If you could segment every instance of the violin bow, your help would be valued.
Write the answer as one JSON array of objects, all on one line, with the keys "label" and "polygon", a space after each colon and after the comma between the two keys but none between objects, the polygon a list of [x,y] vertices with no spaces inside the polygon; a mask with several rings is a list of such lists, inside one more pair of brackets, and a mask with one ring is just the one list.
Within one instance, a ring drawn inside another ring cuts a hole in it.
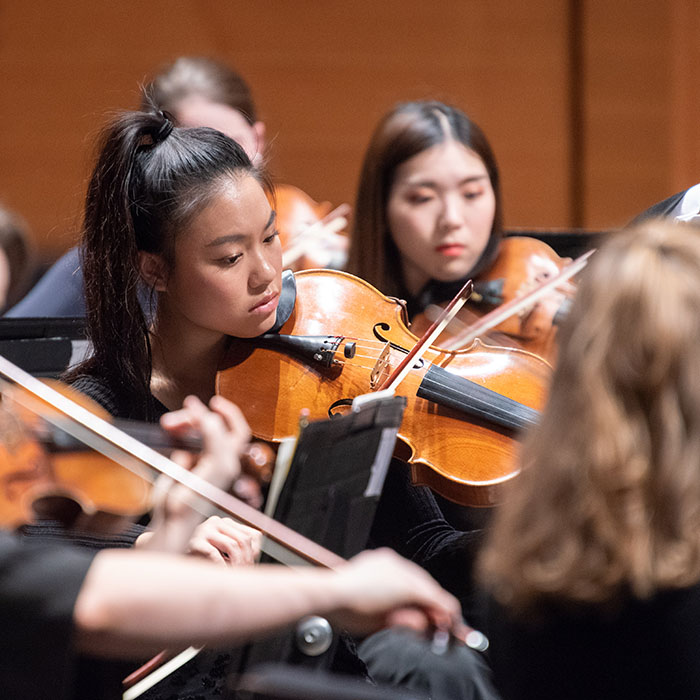
[{"label": "violin bow", "polygon": [[533,305],[554,288],[567,281],[585,267],[596,249],[592,249],[579,257],[561,270],[559,274],[545,281],[526,294],[503,304],[485,315],[475,323],[467,327],[440,346],[443,349],[452,351],[464,348],[480,335],[484,334],[504,321],[529,306]]},{"label": "violin bow", "polygon": [[435,321],[430,326],[402,361],[377,389],[377,391],[385,390],[394,391],[409,372],[414,364],[419,361],[426,351],[463,306],[470,296],[473,288],[472,280],[468,280]]},{"label": "violin bow", "polygon": [[[18,386],[22,391],[13,393],[13,400],[75,438],[84,442],[103,455],[144,477],[144,466],[188,488],[203,500],[262,532],[268,538],[296,556],[298,561],[332,569],[345,563],[345,559],[246,504],[140,442],[23,370],[0,354],[0,382]],[[169,659],[169,652],[163,652],[129,676],[130,686],[124,695],[125,699],[134,700],[196,655],[200,650],[191,647]],[[460,625],[459,629],[451,630],[452,636],[473,649],[484,651],[488,646],[488,640],[482,633],[466,625]]]},{"label": "violin bow", "polygon": [[321,240],[329,235],[336,236],[347,226],[348,221],[347,216],[351,209],[349,204],[344,203],[334,209],[321,219],[307,227],[297,235],[292,243],[283,253],[283,264],[285,268],[291,266],[308,251],[310,245]]}]

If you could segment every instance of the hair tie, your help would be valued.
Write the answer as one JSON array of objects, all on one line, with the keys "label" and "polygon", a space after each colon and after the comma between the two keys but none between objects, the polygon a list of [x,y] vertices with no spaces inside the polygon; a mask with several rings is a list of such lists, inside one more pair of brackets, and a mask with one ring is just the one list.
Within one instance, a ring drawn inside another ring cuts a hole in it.
[{"label": "hair tie", "polygon": [[155,135],[154,142],[157,143],[164,141],[173,131],[174,125],[170,115],[166,111],[161,111],[157,114],[163,119],[163,121]]}]

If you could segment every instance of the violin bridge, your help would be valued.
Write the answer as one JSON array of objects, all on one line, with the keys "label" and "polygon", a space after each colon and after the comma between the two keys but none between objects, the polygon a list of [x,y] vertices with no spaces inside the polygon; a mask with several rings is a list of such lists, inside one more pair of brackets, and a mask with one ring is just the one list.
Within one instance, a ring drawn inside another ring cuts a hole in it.
[{"label": "violin bridge", "polygon": [[392,369],[391,362],[391,346],[389,342],[387,342],[381,352],[370,374],[370,389],[374,391],[378,385],[379,387],[390,374]]}]

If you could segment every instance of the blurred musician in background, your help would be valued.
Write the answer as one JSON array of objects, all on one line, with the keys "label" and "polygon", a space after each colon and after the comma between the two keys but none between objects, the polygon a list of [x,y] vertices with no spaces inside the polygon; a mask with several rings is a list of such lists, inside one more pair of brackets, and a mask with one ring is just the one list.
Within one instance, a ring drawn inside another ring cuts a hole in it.
[{"label": "blurred musician in background", "polygon": [[[162,69],[142,90],[142,109],[166,110],[182,127],[208,126],[222,132],[241,145],[253,163],[261,169],[265,166],[265,124],[259,119],[250,88],[239,73],[222,63],[206,57],[181,57]],[[337,233],[343,228],[344,210],[339,210],[336,218],[328,222],[325,217],[332,216],[330,203],[317,203],[303,191],[288,185],[280,185],[280,198],[271,197],[277,209],[278,228],[285,248],[290,247],[290,254],[285,261],[285,268],[298,269],[309,267],[342,266],[346,258],[347,238]],[[10,309],[5,315],[9,317],[61,317],[84,316],[83,280],[78,247],[70,250],[55,263],[22,301]]]},{"label": "blurred musician in background", "polygon": [[[383,293],[406,300],[410,319],[415,320],[428,306],[448,302],[468,279],[475,279],[474,294],[460,315],[467,324],[476,318],[470,311],[481,313],[508,300],[502,297],[505,289],[513,286],[512,297],[518,297],[559,272],[563,261],[546,244],[531,238],[504,239],[499,169],[487,138],[478,125],[459,109],[434,100],[398,104],[384,116],[372,135],[360,174],[347,270],[371,283]],[[553,293],[495,329],[500,333],[481,338],[493,344],[522,347],[550,360],[555,341],[554,319],[562,300],[558,293]],[[493,281],[489,276],[492,269],[500,271]]]},{"label": "blurred musician in background", "polygon": [[31,282],[36,269],[35,253],[26,224],[15,214],[0,204],[0,311],[18,301],[26,291],[28,286]]}]

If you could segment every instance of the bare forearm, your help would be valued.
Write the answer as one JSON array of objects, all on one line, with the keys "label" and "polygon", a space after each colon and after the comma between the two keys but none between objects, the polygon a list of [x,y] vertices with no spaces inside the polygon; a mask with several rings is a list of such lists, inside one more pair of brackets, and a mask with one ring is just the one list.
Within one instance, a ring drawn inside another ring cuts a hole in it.
[{"label": "bare forearm", "polygon": [[75,606],[76,633],[79,648],[106,655],[130,655],[151,653],[168,646],[235,643],[286,625],[311,612],[326,613],[345,604],[330,572],[317,569],[294,570],[281,567],[239,567],[229,570],[198,562],[184,562],[179,558],[151,553],[113,551],[100,552],[89,572]]}]

